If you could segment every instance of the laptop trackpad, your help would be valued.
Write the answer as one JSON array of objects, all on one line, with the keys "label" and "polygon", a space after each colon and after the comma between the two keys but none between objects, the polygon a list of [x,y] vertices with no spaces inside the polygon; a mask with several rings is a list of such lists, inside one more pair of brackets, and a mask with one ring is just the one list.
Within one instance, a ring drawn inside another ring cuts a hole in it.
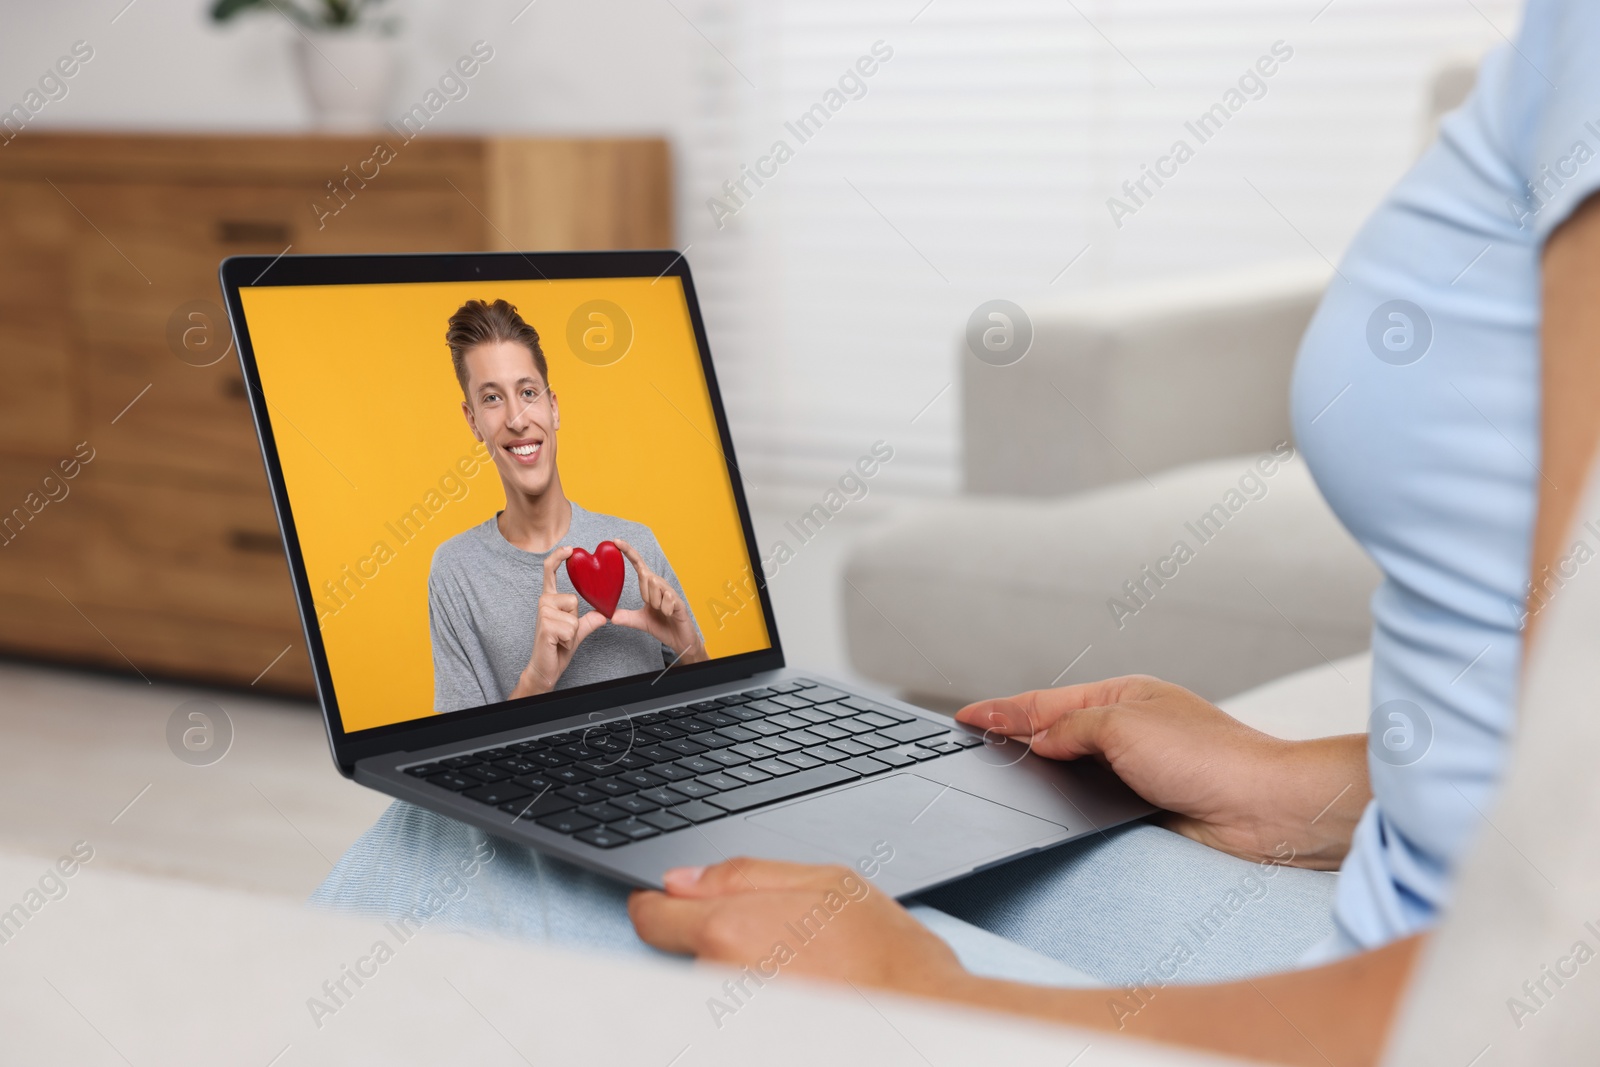
[{"label": "laptop trackpad", "polygon": [[805,843],[822,847],[847,865],[874,853],[874,846],[885,841],[894,851],[894,873],[904,878],[918,880],[934,878],[951,872],[962,873],[986,862],[1003,858],[1060,834],[1066,827],[912,774],[900,774],[748,817],[748,821]]}]

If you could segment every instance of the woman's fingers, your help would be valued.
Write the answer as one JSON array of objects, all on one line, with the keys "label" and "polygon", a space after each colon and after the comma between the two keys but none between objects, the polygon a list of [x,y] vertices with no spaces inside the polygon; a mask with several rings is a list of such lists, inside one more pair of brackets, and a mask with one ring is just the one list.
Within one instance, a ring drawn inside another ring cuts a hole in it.
[{"label": "woman's fingers", "polygon": [[[629,898],[629,914],[641,938],[660,949],[719,960],[736,960],[770,949],[773,934],[786,921],[831,898],[861,902],[873,894],[867,882],[847,867],[806,865],[740,857],[710,867],[673,869],[662,877],[668,892],[641,891]],[[835,942],[842,951],[847,942]]]},{"label": "woman's fingers", "polygon": [[686,898],[653,891],[640,891],[629,896],[629,915],[641,939],[661,950],[722,962],[753,960],[772,951],[775,936],[781,935],[784,922],[791,916],[802,916],[821,901],[811,898],[820,891],[814,889],[807,893],[789,891],[716,898]]},{"label": "woman's fingers", "polygon": [[1020,736],[1031,736],[1035,731],[1029,716],[1013,698],[990,698],[972,703],[960,709],[955,716],[958,722],[1011,737]]},{"label": "woman's fingers", "polygon": [[1132,684],[1147,681],[1141,676],[1127,676],[1051,689],[1029,691],[1005,698],[994,698],[977,702],[960,710],[955,717],[963,723],[1010,736],[1024,737],[1043,732],[1069,712],[1112,705],[1121,702]]},{"label": "woman's fingers", "polygon": [[[1061,711],[1049,717],[1031,715],[1020,698],[985,701],[965,708],[957,716],[958,721],[1007,737],[1025,741],[1034,753],[1053,759],[1072,759],[1102,751],[1103,743],[1101,737],[1107,708],[1095,708]],[[1047,717],[1048,725],[1038,724]]]},{"label": "woman's fingers", "polygon": [[1106,754],[1110,741],[1109,732],[1118,721],[1119,704],[1132,679],[1114,679],[1058,689],[1026,692],[1011,698],[998,698],[971,704],[956,714],[957,721],[1008,737],[1026,740],[1034,753],[1050,759],[1067,760]]},{"label": "woman's fingers", "polygon": [[1012,697],[994,698],[977,702],[961,709],[956,716],[957,720],[966,724],[1012,737],[1028,737],[1047,729],[1070,705],[1052,699],[1053,691],[1029,691]]},{"label": "woman's fingers", "polygon": [[639,891],[629,895],[628,912],[635,928],[642,940],[663,951],[686,955],[697,955],[701,948],[701,934],[708,913],[716,904],[710,900],[675,897],[658,891]]},{"label": "woman's fingers", "polygon": [[1046,730],[1031,736],[1030,747],[1035,754],[1056,760],[1067,760],[1106,753],[1108,745],[1108,731],[1119,709],[1115,706],[1078,709],[1061,714]]}]

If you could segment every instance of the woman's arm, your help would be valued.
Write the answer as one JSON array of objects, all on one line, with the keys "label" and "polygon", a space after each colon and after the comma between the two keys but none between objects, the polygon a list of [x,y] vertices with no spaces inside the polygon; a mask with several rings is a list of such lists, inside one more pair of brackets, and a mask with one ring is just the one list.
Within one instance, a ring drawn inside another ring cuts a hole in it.
[{"label": "woman's arm", "polygon": [[1130,1036],[1207,1049],[1235,1056],[1313,1067],[1376,1064],[1423,938],[1416,936],[1321,967],[1226,984],[1170,987],[1156,990],[1062,990],[977,978],[967,975],[941,992],[926,991],[926,995],[1044,1019],[1121,1032]]},{"label": "woman's arm", "polygon": [[[1548,239],[1543,259],[1541,471],[1539,506],[1533,540],[1531,576],[1536,592],[1570,549],[1568,539],[1600,438],[1600,196],[1592,196]],[[1526,638],[1536,630],[1535,600],[1530,598]]]},{"label": "woman's arm", "polygon": [[[667,872],[668,893],[638,892],[630,900],[630,914],[642,938],[657,947],[753,970],[769,980],[779,973],[811,975],[1167,1042],[1282,1063],[1344,1067],[1375,1062],[1414,959],[1418,938],[1320,968],[1229,984],[1142,989],[1060,989],[979,978],[964,971],[950,949],[893,900],[873,889],[852,870],[740,858],[705,869]],[[830,917],[817,935],[803,944],[794,940],[792,923],[817,911]]]}]

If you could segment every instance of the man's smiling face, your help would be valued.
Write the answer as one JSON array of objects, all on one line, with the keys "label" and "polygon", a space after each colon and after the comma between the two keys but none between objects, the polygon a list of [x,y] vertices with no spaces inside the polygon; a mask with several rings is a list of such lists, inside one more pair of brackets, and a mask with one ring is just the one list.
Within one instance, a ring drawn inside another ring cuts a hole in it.
[{"label": "man's smiling face", "polygon": [[556,476],[556,434],[560,421],[556,399],[541,375],[526,345],[504,341],[477,346],[466,353],[467,390],[462,409],[476,437],[488,445],[508,494],[514,490],[528,496],[540,496],[550,488]]}]

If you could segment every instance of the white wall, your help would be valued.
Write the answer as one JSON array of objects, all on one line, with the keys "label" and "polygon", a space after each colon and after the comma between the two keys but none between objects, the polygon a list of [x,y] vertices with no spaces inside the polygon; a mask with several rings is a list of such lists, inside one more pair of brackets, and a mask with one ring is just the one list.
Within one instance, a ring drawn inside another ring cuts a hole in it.
[{"label": "white wall", "polygon": [[[498,54],[465,101],[450,106],[431,129],[661,133],[673,138],[678,155],[679,234],[697,271],[741,459],[749,479],[764,486],[822,486],[879,437],[894,441],[898,456],[879,484],[910,492],[949,491],[956,481],[957,337],[978,302],[1002,296],[1028,307],[1096,283],[1340,253],[1358,225],[1415,154],[1427,79],[1443,59],[1480,52],[1516,28],[1513,0],[1076,0],[730,0],[534,0],[412,0],[394,7],[406,20],[407,73],[395,103],[409,102],[476,38],[491,42]],[[219,29],[208,24],[203,0],[118,0],[56,5],[8,3],[0,14],[0,107],[9,106],[73,40],[88,39],[97,55],[37,120],[44,126],[295,130],[306,123],[288,52],[293,30],[271,15]],[[1180,176],[1120,228],[1110,222],[1105,201],[1280,38],[1296,55]],[[715,226],[706,202],[880,38],[895,57],[733,220]]]},{"label": "white wall", "polygon": [[[918,491],[949,491],[956,483],[958,388],[959,337],[980,302],[1003,297],[1030,309],[1098,283],[1197,273],[1292,259],[1337,260],[1357,228],[1418,152],[1427,82],[1443,60],[1481,52],[1515,30],[1516,6],[1501,0],[1104,0],[880,0],[773,0],[757,7],[733,56],[758,87],[726,79],[745,111],[734,130],[715,122],[691,156],[708,164],[688,174],[703,196],[683,227],[702,270],[716,269],[715,294],[734,294],[745,316],[721,315],[738,368],[728,391],[749,422],[740,444],[748,468],[774,480],[820,485],[878,436],[894,441],[898,454],[884,481]],[[805,110],[877,39],[895,50],[860,100],[851,100],[719,231],[704,202],[741,163],[754,161]],[[1132,217],[1113,223],[1106,202],[1182,136],[1198,144],[1183,124],[1209,107],[1279,40],[1294,53],[1250,102]]]},{"label": "white wall", "polygon": [[[456,130],[663,132],[680,128],[689,109],[688,76],[692,30],[663,0],[537,0],[512,24],[527,0],[414,0],[388,5],[405,23],[406,74],[395,103],[412,100],[477,38],[498,49],[491,75],[474,86],[474,95],[441,113],[440,124]],[[47,108],[39,121],[52,126],[279,130],[304,128],[308,119],[295,81],[288,43],[296,33],[276,14],[254,13],[219,28],[209,21],[207,0],[135,0],[99,0],[92,4],[27,4],[10,0],[0,12],[0,95],[7,107],[73,40],[87,39],[97,51],[94,59],[73,82],[68,98]]]}]

